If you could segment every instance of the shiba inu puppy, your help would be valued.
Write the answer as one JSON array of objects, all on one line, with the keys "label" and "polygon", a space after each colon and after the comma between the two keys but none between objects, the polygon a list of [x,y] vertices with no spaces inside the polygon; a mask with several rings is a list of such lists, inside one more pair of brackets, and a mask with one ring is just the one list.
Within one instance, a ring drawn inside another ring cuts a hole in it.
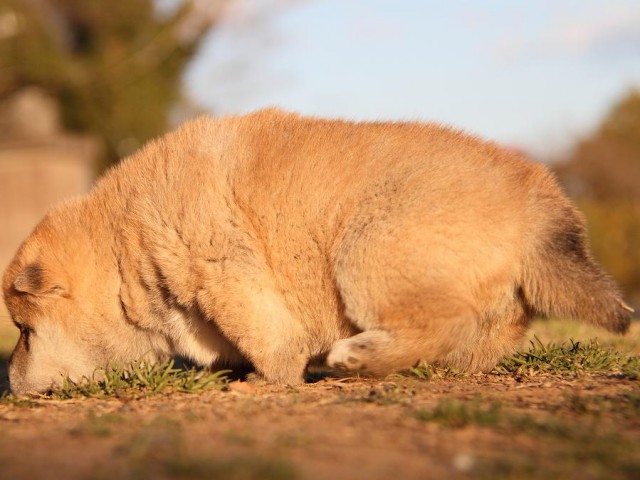
[{"label": "shiba inu puppy", "polygon": [[86,196],[69,201],[51,210],[21,247],[3,277],[4,299],[21,335],[10,361],[10,386],[16,394],[45,390],[60,384],[64,375],[76,380],[109,363],[182,355],[202,365],[250,365],[269,382],[292,384],[301,382],[311,360],[325,360],[331,368],[378,375],[404,369],[423,361],[474,371],[488,370],[517,346],[531,318],[536,314],[578,318],[617,332],[627,330],[630,313],[612,282],[590,256],[583,218],[546,168],[487,142],[437,125],[416,123],[364,123],[308,118],[271,109],[244,116],[219,118],[202,117],[151,143],[108,172]]}]

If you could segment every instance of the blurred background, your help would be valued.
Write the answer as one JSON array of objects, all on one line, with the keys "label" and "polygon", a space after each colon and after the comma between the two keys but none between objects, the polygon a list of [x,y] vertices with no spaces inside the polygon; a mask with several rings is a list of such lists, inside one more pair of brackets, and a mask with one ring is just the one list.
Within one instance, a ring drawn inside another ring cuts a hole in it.
[{"label": "blurred background", "polygon": [[554,169],[587,216],[596,257],[621,284],[630,303],[640,307],[640,4],[637,0],[486,1],[362,0],[0,0],[0,271],[4,269],[22,241],[52,203],[87,190],[96,176],[147,141],[193,116],[206,112],[216,115],[242,113],[273,104],[307,114],[363,119],[425,120],[454,125],[526,154]]}]

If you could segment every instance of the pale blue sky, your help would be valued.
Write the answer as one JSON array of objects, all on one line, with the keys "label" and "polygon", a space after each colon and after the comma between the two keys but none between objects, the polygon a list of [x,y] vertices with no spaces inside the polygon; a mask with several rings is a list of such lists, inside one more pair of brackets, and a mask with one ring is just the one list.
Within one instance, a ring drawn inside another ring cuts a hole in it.
[{"label": "pale blue sky", "polygon": [[185,75],[187,92],[197,101],[216,113],[242,113],[273,104],[303,113],[359,119],[416,119],[440,121],[542,155],[565,148],[594,126],[612,102],[633,86],[640,86],[640,0],[485,0],[481,1],[369,0],[311,0],[305,1],[243,0],[231,11],[221,25],[209,35],[198,56]]}]

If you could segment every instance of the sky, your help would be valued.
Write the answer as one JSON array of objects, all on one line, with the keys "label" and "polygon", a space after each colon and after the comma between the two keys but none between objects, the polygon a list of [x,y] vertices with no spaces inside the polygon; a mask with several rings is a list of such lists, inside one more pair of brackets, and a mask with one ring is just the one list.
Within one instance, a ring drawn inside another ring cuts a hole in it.
[{"label": "sky", "polygon": [[365,120],[424,120],[448,124],[545,158],[560,154],[595,127],[612,103],[633,87],[640,87],[640,0],[485,0],[481,1],[376,0],[239,0],[230,8],[219,26],[210,32],[185,75],[186,92],[194,101],[217,114],[244,113],[267,106],[277,106],[307,114]]}]

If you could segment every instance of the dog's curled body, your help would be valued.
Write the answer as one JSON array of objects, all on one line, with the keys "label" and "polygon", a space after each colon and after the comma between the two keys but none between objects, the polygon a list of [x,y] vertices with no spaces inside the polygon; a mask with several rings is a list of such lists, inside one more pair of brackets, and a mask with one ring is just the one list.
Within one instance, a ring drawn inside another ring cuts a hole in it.
[{"label": "dog's curled body", "polygon": [[358,372],[382,374],[412,366],[421,360],[474,371],[491,369],[503,355],[513,352],[533,314],[576,317],[621,333],[628,325],[630,313],[611,282],[589,255],[583,219],[545,168],[492,144],[437,125],[414,123],[355,123],[307,118],[272,109],[240,117],[200,118],[151,143],[107,173],[89,194],[52,210],[23,245],[4,276],[5,301],[23,332],[9,367],[12,387],[19,392],[48,388],[62,373],[74,377],[89,374],[104,363],[179,354],[203,364],[252,365],[268,382],[299,383],[310,360],[325,358],[330,366]]}]

